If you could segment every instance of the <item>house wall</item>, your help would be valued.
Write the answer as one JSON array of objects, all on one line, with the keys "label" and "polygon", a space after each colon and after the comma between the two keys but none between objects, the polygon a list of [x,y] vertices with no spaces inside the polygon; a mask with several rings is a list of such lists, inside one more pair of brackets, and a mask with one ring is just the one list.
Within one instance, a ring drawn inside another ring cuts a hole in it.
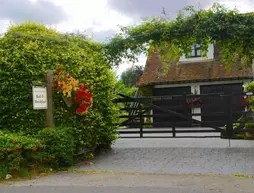
[{"label": "house wall", "polygon": [[207,58],[198,57],[192,58],[186,58],[185,55],[181,56],[179,62],[182,63],[195,62],[210,61],[214,59],[214,44],[210,44],[208,48]]}]

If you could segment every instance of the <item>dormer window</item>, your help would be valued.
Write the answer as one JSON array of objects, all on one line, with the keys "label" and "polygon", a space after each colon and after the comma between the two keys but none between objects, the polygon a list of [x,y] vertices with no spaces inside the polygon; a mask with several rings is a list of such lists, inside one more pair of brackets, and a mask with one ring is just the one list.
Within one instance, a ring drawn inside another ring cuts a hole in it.
[{"label": "dormer window", "polygon": [[209,61],[214,59],[214,46],[213,44],[209,44],[208,49],[208,51],[206,57],[203,58],[201,55],[201,48],[200,44],[196,44],[196,45],[191,46],[191,50],[190,57],[187,58],[185,55],[182,55],[179,60],[180,63],[184,63],[199,62]]},{"label": "dormer window", "polygon": [[192,46],[191,58],[201,57],[200,46],[200,44],[197,44]]}]

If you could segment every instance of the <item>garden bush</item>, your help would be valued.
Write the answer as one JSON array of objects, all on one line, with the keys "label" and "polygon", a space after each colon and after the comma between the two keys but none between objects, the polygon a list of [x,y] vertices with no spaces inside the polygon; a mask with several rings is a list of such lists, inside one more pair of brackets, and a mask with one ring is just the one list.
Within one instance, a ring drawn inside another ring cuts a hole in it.
[{"label": "garden bush", "polygon": [[35,138],[27,137],[16,134],[11,134],[0,131],[0,178],[4,178],[8,174],[19,174],[22,169],[33,170],[47,163],[46,156],[44,152],[44,147],[39,140]]},{"label": "garden bush", "polygon": [[56,127],[62,126],[72,128],[73,132],[75,147],[75,152],[81,151],[84,147],[93,148],[99,147],[108,148],[116,138],[116,128],[115,126],[117,110],[112,101],[115,97],[114,91],[115,85],[115,76],[111,70],[110,66],[103,54],[102,45],[79,36],[68,34],[61,34],[52,29],[47,28],[43,25],[32,23],[27,23],[10,27],[5,35],[0,38],[0,102],[1,106],[0,111],[0,130],[8,129],[12,132],[20,132],[24,135],[34,136],[45,127],[45,115],[43,110],[33,110],[32,103],[32,86],[34,81],[41,83],[45,80],[45,74],[48,69],[54,70],[61,65],[63,69],[81,82],[86,84],[93,95],[93,106],[87,115],[83,116],[78,115],[67,107],[62,98],[56,91],[54,94],[54,118]]},{"label": "garden bush", "polygon": [[58,128],[46,128],[38,132],[38,137],[44,146],[44,151],[47,156],[48,154],[48,160],[50,160],[50,166],[54,168],[57,168],[65,166],[70,166],[74,164],[74,153],[75,147],[73,133],[72,128],[67,128],[62,127]]},{"label": "garden bush", "polygon": [[[246,104],[248,104],[248,108],[253,111],[254,109],[254,96],[248,96],[247,99]],[[244,86],[246,87],[245,88],[246,92],[250,92],[254,93],[254,81],[251,82]],[[236,134],[236,136],[240,136],[251,137],[253,138],[254,137],[254,133],[246,132],[241,132],[243,133]],[[246,123],[244,126],[245,129],[253,129],[254,127],[254,123]],[[241,116],[238,120],[239,121],[243,121],[247,119],[249,115],[245,114]],[[233,125],[233,129],[235,129],[239,127],[240,123],[234,123]],[[254,117],[250,117],[252,118],[249,121],[249,122],[254,121]]]}]

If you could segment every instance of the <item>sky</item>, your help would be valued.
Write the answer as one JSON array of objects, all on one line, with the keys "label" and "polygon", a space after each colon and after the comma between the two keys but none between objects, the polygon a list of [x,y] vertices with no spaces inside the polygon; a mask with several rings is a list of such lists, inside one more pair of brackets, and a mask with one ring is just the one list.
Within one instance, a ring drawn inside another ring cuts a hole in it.
[{"label": "sky", "polygon": [[[163,8],[170,18],[174,18],[178,11],[184,7],[190,5],[194,5],[195,7],[206,8],[210,6],[214,2],[219,2],[225,4],[231,8],[236,8],[242,12],[247,12],[254,11],[254,0],[184,0],[102,0],[0,0],[0,33],[5,33],[11,23],[23,22],[29,20],[39,22],[55,29],[60,32],[83,32],[94,38],[95,41],[104,42],[108,41],[113,35],[119,32],[119,27],[132,25],[140,23],[144,17],[155,16],[161,16]],[[117,68],[117,73],[118,75],[133,64],[125,62]],[[145,56],[140,56],[138,64],[141,65],[145,65],[146,60]]]}]

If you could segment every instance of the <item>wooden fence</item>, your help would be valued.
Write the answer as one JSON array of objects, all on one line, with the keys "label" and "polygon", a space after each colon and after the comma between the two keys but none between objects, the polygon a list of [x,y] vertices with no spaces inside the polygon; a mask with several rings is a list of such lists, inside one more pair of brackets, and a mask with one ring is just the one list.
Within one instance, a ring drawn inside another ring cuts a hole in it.
[{"label": "wooden fence", "polygon": [[[253,114],[251,106],[253,106],[253,93],[236,93],[228,95],[221,93],[214,93],[216,94],[184,95],[157,96],[134,98],[120,94],[119,93],[119,98],[115,99],[115,103],[122,104],[119,126],[119,131],[120,137],[135,138],[139,137],[144,138],[183,138],[216,137],[221,137],[221,133],[231,139],[235,134],[246,133],[254,133],[254,129],[250,127],[252,122],[254,124]],[[130,103],[135,103],[135,105],[127,105]],[[203,135],[198,135],[198,133],[203,133]]]}]

